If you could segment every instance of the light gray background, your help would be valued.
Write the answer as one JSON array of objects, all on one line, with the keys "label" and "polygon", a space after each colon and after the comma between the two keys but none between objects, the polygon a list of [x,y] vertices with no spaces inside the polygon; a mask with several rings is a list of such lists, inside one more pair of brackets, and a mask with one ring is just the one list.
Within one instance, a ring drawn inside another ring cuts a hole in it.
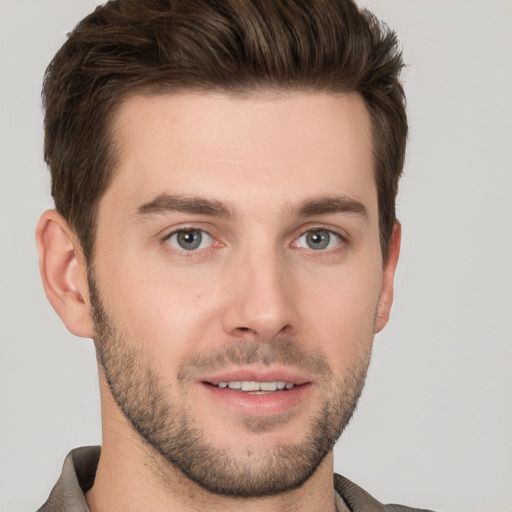
[{"label": "light gray background", "polygon": [[[511,0],[372,0],[365,3],[399,32],[409,67],[406,76],[411,132],[407,164],[398,204],[403,227],[403,251],[397,279],[396,301],[389,327],[377,337],[370,375],[358,412],[336,449],[336,469],[372,492],[378,499],[455,512],[512,512],[512,25]],[[0,336],[1,344],[0,465],[0,510],[10,512],[34,510],[45,500],[58,475],[65,454],[75,446],[100,443],[99,404],[95,360],[91,341],[72,337],[47,303],[39,278],[33,233],[39,213],[51,206],[48,174],[42,160],[42,118],[39,93],[44,69],[72,26],[95,6],[96,0],[0,0]]]}]

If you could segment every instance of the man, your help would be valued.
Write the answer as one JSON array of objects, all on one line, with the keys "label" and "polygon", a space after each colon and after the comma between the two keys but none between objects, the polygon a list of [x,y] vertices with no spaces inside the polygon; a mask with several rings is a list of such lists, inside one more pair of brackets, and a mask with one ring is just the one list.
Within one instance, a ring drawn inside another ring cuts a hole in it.
[{"label": "man", "polygon": [[66,459],[61,477],[42,510],[299,510],[322,511],[412,510],[397,506],[385,506],[343,477],[333,474],[333,447],[354,411],[365,380],[374,334],[386,326],[393,298],[393,281],[400,247],[400,227],[395,218],[394,202],[403,165],[407,129],[403,93],[398,77],[402,66],[395,35],[350,1],[164,0],[108,2],[78,24],[47,69],[43,93],[46,115],[45,157],[52,175],[52,193],[57,208],[42,214],[37,230],[41,274],[48,298],[71,333],[94,339],[99,367],[103,434],[102,448],[75,449]]}]

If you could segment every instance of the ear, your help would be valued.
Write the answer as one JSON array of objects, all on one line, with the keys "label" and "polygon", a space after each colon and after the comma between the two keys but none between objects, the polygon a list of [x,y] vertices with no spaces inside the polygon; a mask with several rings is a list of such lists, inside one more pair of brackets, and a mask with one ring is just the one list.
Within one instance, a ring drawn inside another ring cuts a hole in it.
[{"label": "ear", "polygon": [[89,312],[89,295],[87,277],[87,267],[80,244],[74,232],[63,217],[57,211],[49,210],[42,214],[36,229],[36,239],[39,255],[39,266],[45,292],[51,304],[68,329],[74,334],[81,337],[93,337],[93,326]]},{"label": "ear", "polygon": [[394,279],[400,251],[401,237],[401,224],[396,220],[390,241],[388,251],[388,257],[384,269],[382,285],[377,311],[375,326],[375,333],[380,332],[388,322],[393,301]]}]

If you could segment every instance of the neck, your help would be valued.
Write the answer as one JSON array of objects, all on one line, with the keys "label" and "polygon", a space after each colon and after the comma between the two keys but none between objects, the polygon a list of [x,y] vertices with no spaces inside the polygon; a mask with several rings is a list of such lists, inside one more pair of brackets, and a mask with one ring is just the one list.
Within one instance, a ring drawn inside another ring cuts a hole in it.
[{"label": "neck", "polygon": [[302,511],[315,512],[335,512],[335,496],[333,484],[333,461],[332,452],[327,456],[312,477],[298,489],[277,495],[257,498],[235,498],[217,495],[205,490],[185,476],[176,468],[143,442],[119,410],[107,393],[102,393],[103,439],[102,450],[94,485],[86,496],[91,512],[144,510],[148,512],[168,512],[172,511],[191,512],[208,510],[212,512],[238,510],[253,512],[275,512],[279,511],[294,512]]}]

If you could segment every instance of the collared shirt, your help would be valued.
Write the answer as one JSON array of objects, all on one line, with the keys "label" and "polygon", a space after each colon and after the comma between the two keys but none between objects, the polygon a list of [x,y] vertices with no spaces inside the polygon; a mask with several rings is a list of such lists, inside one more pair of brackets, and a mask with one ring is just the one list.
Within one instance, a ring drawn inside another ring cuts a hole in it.
[{"label": "collared shirt", "polygon": [[[100,446],[78,448],[70,452],[64,462],[62,472],[59,479],[53,488],[47,502],[36,512],[90,512],[86,501],[85,494],[93,485],[101,451]],[[425,510],[415,509],[399,505],[383,505],[365,491],[347,479],[340,475],[334,474],[334,485],[336,493],[336,506],[338,511],[342,512],[347,509],[351,512],[433,512]]]}]

